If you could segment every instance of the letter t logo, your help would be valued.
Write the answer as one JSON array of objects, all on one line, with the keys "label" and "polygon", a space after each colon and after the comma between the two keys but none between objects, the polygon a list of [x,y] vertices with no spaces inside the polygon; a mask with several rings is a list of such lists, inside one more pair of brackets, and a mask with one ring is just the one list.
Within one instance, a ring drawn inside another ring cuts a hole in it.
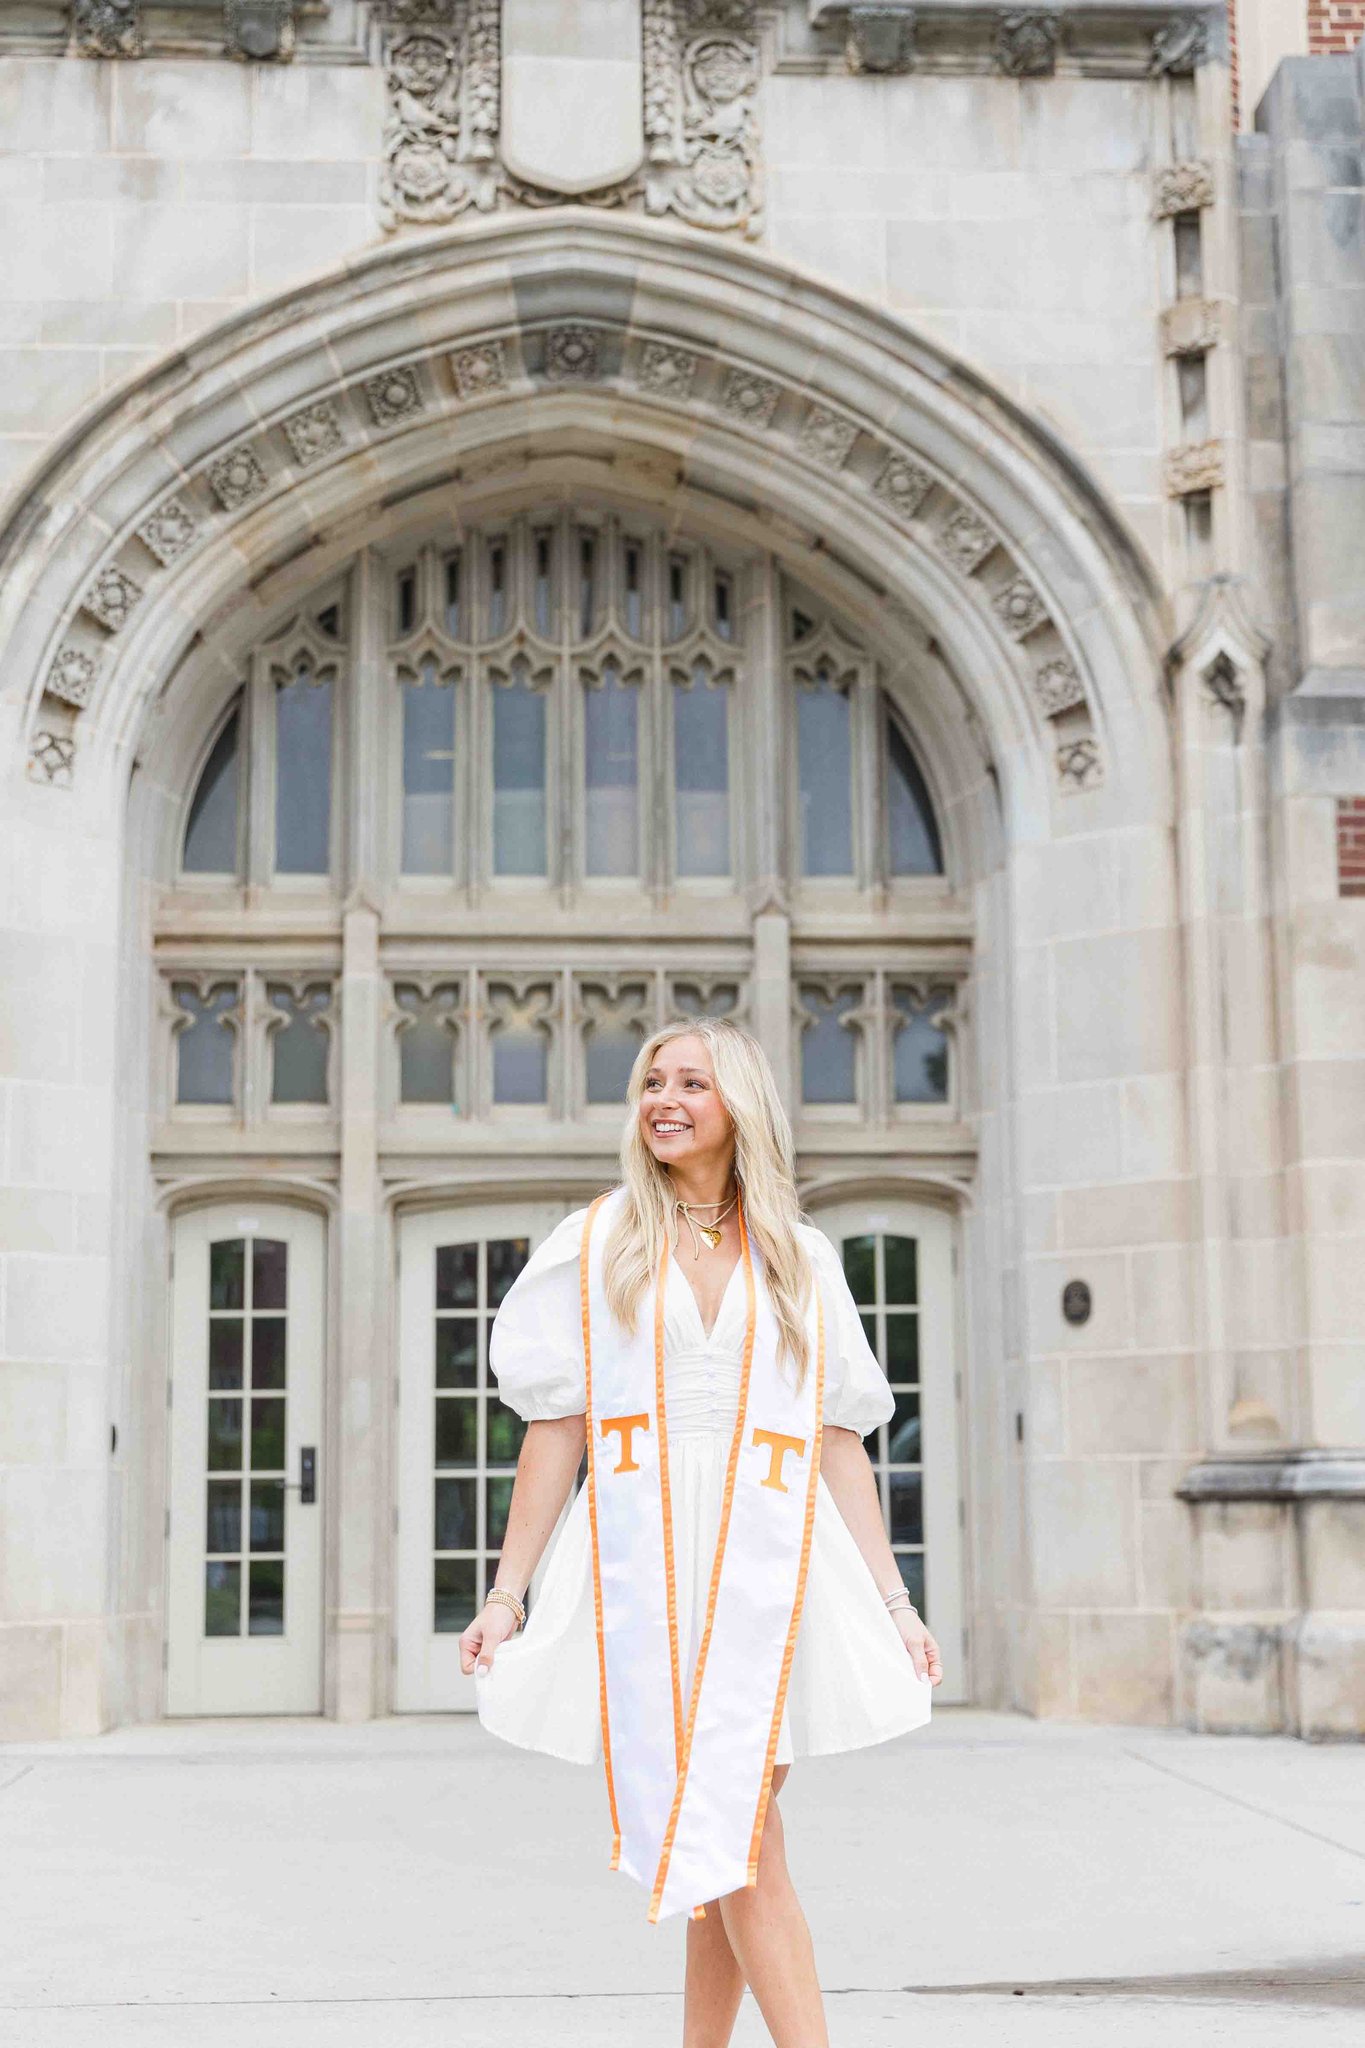
[{"label": "letter t logo", "polygon": [[786,1492],[790,1491],[783,1478],[783,1467],[786,1454],[791,1451],[804,1458],[807,1440],[755,1427],[751,1443],[755,1446],[768,1446],[770,1453],[769,1471],[761,1482],[763,1486]]},{"label": "letter t logo", "polygon": [[647,1413],[626,1416],[604,1417],[601,1422],[601,1432],[604,1440],[610,1431],[618,1432],[621,1459],[613,1469],[614,1474],[640,1470],[633,1453],[633,1434],[636,1429],[649,1430],[649,1417]]}]

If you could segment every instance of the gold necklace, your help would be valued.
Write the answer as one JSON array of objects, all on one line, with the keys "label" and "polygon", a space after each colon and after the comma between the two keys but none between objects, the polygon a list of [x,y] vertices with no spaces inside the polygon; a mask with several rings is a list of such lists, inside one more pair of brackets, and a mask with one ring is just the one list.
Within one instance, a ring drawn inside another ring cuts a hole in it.
[{"label": "gold necklace", "polygon": [[708,1249],[715,1250],[722,1241],[723,1233],[721,1226],[738,1201],[738,1191],[709,1225],[696,1220],[691,1212],[693,1208],[718,1208],[719,1203],[706,1203],[692,1204],[675,1199],[674,1209],[684,1217],[692,1234],[694,1249],[694,1260],[699,1258],[703,1240]]}]

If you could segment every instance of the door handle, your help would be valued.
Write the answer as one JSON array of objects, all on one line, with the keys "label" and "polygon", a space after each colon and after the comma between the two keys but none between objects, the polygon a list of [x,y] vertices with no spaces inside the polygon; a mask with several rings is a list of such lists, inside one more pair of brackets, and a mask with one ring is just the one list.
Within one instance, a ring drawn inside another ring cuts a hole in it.
[{"label": "door handle", "polygon": [[298,1480],[281,1482],[286,1490],[296,1490],[300,1493],[300,1505],[316,1505],[316,1446],[302,1446],[300,1450],[300,1476]]}]

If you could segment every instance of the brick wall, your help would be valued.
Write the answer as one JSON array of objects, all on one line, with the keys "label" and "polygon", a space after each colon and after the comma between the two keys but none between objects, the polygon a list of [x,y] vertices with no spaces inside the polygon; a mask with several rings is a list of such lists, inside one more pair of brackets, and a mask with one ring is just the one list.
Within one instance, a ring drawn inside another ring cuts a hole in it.
[{"label": "brick wall", "polygon": [[1337,849],[1339,894],[1344,897],[1365,896],[1365,797],[1338,798],[1337,805]]},{"label": "brick wall", "polygon": [[1331,54],[1348,52],[1356,46],[1365,30],[1365,0],[1307,0],[1309,48],[1313,54]]}]

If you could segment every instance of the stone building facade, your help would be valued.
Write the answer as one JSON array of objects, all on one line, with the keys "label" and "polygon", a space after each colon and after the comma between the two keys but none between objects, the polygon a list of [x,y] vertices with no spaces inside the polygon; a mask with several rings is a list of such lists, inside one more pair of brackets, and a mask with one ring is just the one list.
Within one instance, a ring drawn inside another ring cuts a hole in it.
[{"label": "stone building facade", "polygon": [[379,1712],[466,1706],[453,1643],[495,1560],[518,1435],[485,1372],[487,1322],[530,1243],[611,1177],[623,1070],[654,1018],[720,1008],[762,1033],[795,1119],[805,1203],[837,1243],[898,1395],[896,1421],[871,1441],[893,1543],[947,1648],[952,1696],[1045,1714],[1358,1735],[1365,1698],[1365,300],[1360,56],[1291,56],[1236,132],[1224,7],[1187,0],[916,1],[592,0],[11,0],[0,28],[0,1734],[78,1733],[165,1712]]}]

